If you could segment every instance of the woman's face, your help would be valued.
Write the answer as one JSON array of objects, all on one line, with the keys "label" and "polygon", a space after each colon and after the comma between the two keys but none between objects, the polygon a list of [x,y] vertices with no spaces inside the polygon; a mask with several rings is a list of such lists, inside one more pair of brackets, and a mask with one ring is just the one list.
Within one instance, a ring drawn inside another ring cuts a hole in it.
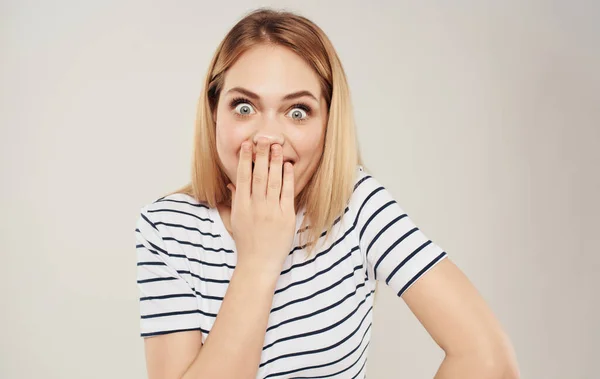
[{"label": "woman's face", "polygon": [[227,71],[215,114],[216,124],[216,144],[218,155],[231,182],[236,185],[239,154],[242,142],[248,140],[252,142],[256,154],[256,143],[260,137],[266,137],[273,143],[280,143],[283,148],[284,161],[289,160],[294,164],[295,186],[295,196],[303,189],[317,168],[323,149],[325,127],[328,119],[326,102],[321,93],[318,76],[308,64],[292,51],[284,47],[260,45],[244,53]]}]

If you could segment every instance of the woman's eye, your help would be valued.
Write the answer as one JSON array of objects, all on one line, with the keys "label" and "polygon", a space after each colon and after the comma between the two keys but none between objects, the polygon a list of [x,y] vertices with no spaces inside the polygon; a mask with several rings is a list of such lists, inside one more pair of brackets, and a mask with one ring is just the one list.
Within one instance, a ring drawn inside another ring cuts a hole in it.
[{"label": "woman's eye", "polygon": [[253,109],[250,104],[244,103],[240,103],[235,107],[235,111],[240,114],[243,115],[248,115],[254,113]]},{"label": "woman's eye", "polygon": [[290,117],[293,119],[300,120],[304,119],[308,117],[308,113],[304,110],[300,108],[295,108],[290,111]]}]

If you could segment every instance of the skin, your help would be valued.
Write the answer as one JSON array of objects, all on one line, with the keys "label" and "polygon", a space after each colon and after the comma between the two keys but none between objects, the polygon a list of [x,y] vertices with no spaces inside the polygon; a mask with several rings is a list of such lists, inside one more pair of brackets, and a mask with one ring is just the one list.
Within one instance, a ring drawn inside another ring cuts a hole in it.
[{"label": "skin", "polygon": [[[301,58],[285,48],[273,46],[259,46],[247,52],[228,70],[216,113],[217,151],[222,164],[233,185],[237,185],[236,180],[241,146],[244,141],[252,141],[254,155],[259,139],[282,147],[284,161],[294,161],[295,196],[305,186],[316,169],[323,150],[324,132],[327,120],[326,102],[321,93],[317,75]],[[426,273],[403,294],[402,298],[437,344],[445,351],[446,355],[435,378],[462,378],[511,379],[519,377],[516,359],[511,344],[498,321],[471,282],[450,259],[446,258]],[[201,349],[202,332],[193,331],[163,335],[145,339],[149,378],[181,378],[187,368],[186,378],[191,377],[195,367],[202,367],[197,358]],[[245,331],[244,319],[233,319],[239,310],[224,313],[231,319],[223,318],[223,323],[230,322],[222,330],[234,332],[235,328],[242,328],[223,340],[234,341],[239,331]],[[259,96],[255,99],[244,96],[251,102],[230,106],[232,98],[243,94],[230,89],[241,86]],[[305,90],[319,97],[318,101],[306,95],[292,100],[282,100],[285,95]],[[300,102],[311,106],[313,112],[306,121],[294,120],[306,116],[303,110],[294,108],[293,104]],[[219,211],[227,228],[231,231],[230,209],[220,204]],[[240,301],[229,303],[228,307],[239,306],[248,312],[254,303],[242,304],[247,295],[239,295]],[[205,366],[219,359],[225,360],[214,367],[231,364],[227,357],[219,355],[205,360]],[[243,291],[251,277],[243,277],[232,291]],[[266,322],[269,306],[265,306],[258,320]],[[265,305],[272,292],[271,281],[265,292]]]},{"label": "skin", "polygon": [[[236,186],[237,170],[241,145],[245,141],[252,141],[255,155],[259,138],[267,138],[272,144],[281,145],[284,161],[292,161],[294,165],[295,197],[299,194],[309,181],[316,169],[323,151],[325,130],[328,117],[326,101],[322,94],[318,77],[314,71],[303,59],[288,49],[278,46],[260,45],[244,53],[227,72],[214,117],[216,121],[216,145],[219,158],[224,169],[231,182]],[[225,205],[220,205],[219,210],[226,226],[231,233],[230,219],[230,209]],[[232,106],[231,102],[241,96],[245,101]],[[283,98],[302,91],[307,92],[287,100]],[[294,105],[299,103],[310,107],[310,112]],[[251,96],[244,90],[250,91],[258,97]]]}]

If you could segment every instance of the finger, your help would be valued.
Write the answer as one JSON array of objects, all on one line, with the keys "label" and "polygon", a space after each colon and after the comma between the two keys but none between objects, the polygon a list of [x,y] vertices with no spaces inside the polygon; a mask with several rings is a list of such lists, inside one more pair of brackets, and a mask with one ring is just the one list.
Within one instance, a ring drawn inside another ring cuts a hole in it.
[{"label": "finger", "polygon": [[267,201],[271,201],[276,204],[280,199],[282,180],[282,176],[283,154],[281,145],[277,144],[273,144],[271,147],[271,156],[269,168],[268,178],[267,195]]},{"label": "finger", "polygon": [[252,176],[252,188],[251,195],[253,199],[264,200],[266,196],[266,190],[269,166],[269,160],[270,140],[261,136],[258,141],[257,147],[256,158],[254,166],[254,170]]},{"label": "finger", "polygon": [[241,146],[237,172],[236,188],[235,189],[245,200],[250,198],[252,179],[252,143],[248,141],[244,141]]},{"label": "finger", "polygon": [[283,166],[283,182],[281,192],[281,207],[283,211],[294,211],[294,168],[292,163],[286,162]]},{"label": "finger", "polygon": [[231,193],[231,208],[232,210],[235,206],[235,202],[236,192],[235,186],[233,184],[229,183],[227,186]]}]

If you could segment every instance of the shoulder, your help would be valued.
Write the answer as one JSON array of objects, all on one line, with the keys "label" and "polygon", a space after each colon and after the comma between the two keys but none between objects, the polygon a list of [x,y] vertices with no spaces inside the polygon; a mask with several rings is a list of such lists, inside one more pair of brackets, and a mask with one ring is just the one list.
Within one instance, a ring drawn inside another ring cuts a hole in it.
[{"label": "shoulder", "polygon": [[189,216],[195,216],[200,217],[202,216],[209,217],[209,205],[199,202],[189,195],[181,193],[175,193],[157,199],[143,206],[140,211],[141,214],[146,216],[152,220],[160,221],[165,219]]},{"label": "shoulder", "polygon": [[400,220],[407,224],[408,218],[404,210],[396,200],[395,196],[377,179],[363,167],[359,166],[357,169],[357,173],[353,192],[350,199],[348,207],[353,219],[353,223],[360,238],[364,237],[368,229],[375,233],[373,237],[377,236],[380,231],[382,233]]},{"label": "shoulder", "polygon": [[[216,210],[188,195],[177,193],[160,198],[145,205],[141,209],[136,224],[136,236],[138,243],[145,244],[150,248],[172,258],[196,258],[206,250],[231,252],[223,247],[221,224],[217,223]],[[177,260],[177,264],[181,264],[181,261]]]},{"label": "shoulder", "polygon": [[355,210],[357,212],[369,204],[378,203],[385,199],[384,203],[393,200],[391,195],[383,185],[369,172],[363,167],[363,166],[357,165],[353,191],[349,203],[350,208]]},{"label": "shoulder", "polygon": [[[354,190],[353,194],[356,194],[358,189],[361,187],[365,188],[369,186],[375,180],[371,174],[361,165],[358,165],[356,168],[354,186]],[[363,192],[362,190],[358,193]],[[363,184],[366,182],[368,184]]]},{"label": "shoulder", "polygon": [[137,222],[137,229],[140,231],[152,232],[161,236],[171,235],[182,230],[201,230],[206,228],[214,222],[209,206],[188,195],[180,193],[175,193],[157,199],[151,202],[146,204],[140,209]]}]

